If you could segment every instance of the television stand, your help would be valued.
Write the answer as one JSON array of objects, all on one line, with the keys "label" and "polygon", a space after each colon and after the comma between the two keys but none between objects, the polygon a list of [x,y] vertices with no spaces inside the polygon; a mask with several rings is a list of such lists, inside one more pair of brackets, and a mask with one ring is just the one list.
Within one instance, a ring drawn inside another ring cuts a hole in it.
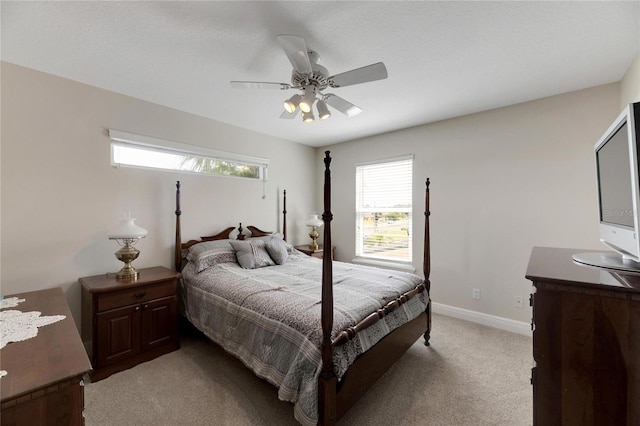
[{"label": "television stand", "polygon": [[591,252],[577,253],[572,256],[574,261],[584,265],[613,270],[634,273],[640,273],[640,263],[634,261],[625,257],[620,254],[615,252],[608,251],[606,252]]},{"label": "television stand", "polygon": [[532,297],[533,315],[533,356],[535,363],[532,372],[533,396],[533,425],[593,426],[640,425],[640,322],[640,274],[587,267],[574,261],[572,256],[588,251],[561,248],[535,247],[532,251],[525,277],[532,281],[535,289]]}]

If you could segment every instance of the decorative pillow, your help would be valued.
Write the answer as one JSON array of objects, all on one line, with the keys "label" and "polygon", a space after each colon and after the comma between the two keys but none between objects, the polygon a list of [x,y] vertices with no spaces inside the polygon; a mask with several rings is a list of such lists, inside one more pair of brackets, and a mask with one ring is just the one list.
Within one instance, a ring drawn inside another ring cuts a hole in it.
[{"label": "decorative pillow", "polygon": [[292,254],[295,250],[292,244],[291,244],[284,240],[284,235],[281,233],[274,233],[266,236],[256,237],[251,238],[251,240],[261,240],[268,241],[273,238],[277,238],[281,240],[285,247],[288,253],[288,254]]},{"label": "decorative pillow", "polygon": [[228,240],[217,240],[213,241],[202,242],[190,247],[188,250],[187,259],[195,264],[197,272],[200,272],[210,267],[220,263],[231,263],[236,261],[235,253]]},{"label": "decorative pillow", "polygon": [[266,249],[272,259],[279,265],[285,263],[289,255],[286,242],[280,238],[274,236],[267,240],[265,242]]},{"label": "decorative pillow", "polygon": [[265,247],[265,241],[260,239],[254,239],[247,241],[229,241],[235,252],[237,260],[241,267],[245,269],[253,269],[268,266],[272,266],[275,264],[269,255]]}]

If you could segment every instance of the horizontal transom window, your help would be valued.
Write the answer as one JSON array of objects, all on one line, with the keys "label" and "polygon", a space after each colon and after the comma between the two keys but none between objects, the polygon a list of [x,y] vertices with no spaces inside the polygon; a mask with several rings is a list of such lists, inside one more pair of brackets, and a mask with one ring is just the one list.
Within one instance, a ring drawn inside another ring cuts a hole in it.
[{"label": "horizontal transom window", "polygon": [[111,164],[116,167],[123,166],[168,170],[218,176],[231,176],[266,181],[269,160],[245,155],[213,150],[203,147],[185,144],[114,130],[108,130],[111,142]]}]

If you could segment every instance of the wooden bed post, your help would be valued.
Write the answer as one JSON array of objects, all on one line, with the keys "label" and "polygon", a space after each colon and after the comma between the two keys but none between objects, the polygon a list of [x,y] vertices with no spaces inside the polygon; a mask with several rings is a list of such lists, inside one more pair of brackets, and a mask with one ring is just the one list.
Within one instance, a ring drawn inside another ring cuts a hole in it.
[{"label": "wooden bed post", "polygon": [[180,181],[176,181],[176,208],[175,212],[176,218],[175,248],[174,253],[174,262],[175,270],[179,272],[182,268],[181,238],[181,231],[180,218],[181,214],[180,203]]},{"label": "wooden bed post", "polygon": [[330,166],[331,160],[330,151],[325,151],[324,196],[324,211],[322,215],[324,223],[324,239],[321,309],[322,342],[321,347],[322,367],[318,381],[318,393],[319,425],[332,425],[336,424],[337,379],[333,370],[333,351],[331,334],[333,326],[332,255],[331,228],[332,215],[331,210],[331,185]]},{"label": "wooden bed post", "polygon": [[287,234],[286,215],[287,214],[286,207],[286,190],[283,190],[283,237],[284,241],[287,241]]},{"label": "wooden bed post", "polygon": [[[430,215],[430,205],[429,207],[430,197],[429,188],[430,182],[429,178],[426,179],[425,200],[425,226],[423,246],[424,247],[423,260],[423,270],[424,278],[427,294],[430,295],[430,221],[429,223]],[[426,310],[428,325],[427,330],[424,334],[424,344],[429,347],[431,324],[432,326],[431,317],[431,304],[429,301]]]}]

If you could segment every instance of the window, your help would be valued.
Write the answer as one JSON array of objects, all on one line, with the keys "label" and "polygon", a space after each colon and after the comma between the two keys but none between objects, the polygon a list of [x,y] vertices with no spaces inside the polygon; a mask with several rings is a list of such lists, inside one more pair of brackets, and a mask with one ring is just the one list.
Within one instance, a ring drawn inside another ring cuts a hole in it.
[{"label": "window", "polygon": [[266,181],[266,173],[269,161],[266,159],[213,150],[202,147],[178,143],[114,130],[110,130],[109,134],[111,142],[111,164],[117,167],[124,166],[171,170],[210,175],[240,177]]},{"label": "window", "polygon": [[412,259],[412,172],[413,156],[388,160],[384,162],[356,165],[356,256],[367,259],[411,263]]}]

